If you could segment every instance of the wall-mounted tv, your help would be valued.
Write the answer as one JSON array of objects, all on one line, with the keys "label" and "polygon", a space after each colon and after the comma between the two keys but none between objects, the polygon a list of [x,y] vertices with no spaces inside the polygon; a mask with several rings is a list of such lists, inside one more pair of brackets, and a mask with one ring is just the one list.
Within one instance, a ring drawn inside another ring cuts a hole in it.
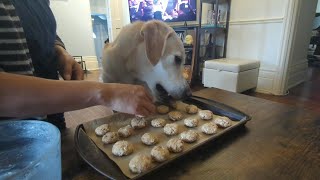
[{"label": "wall-mounted tv", "polygon": [[168,22],[177,22],[192,21],[196,21],[196,8],[197,0],[128,0],[129,6],[129,10],[130,18],[131,22],[138,21],[138,20],[142,21],[146,21],[154,19],[163,21]]}]

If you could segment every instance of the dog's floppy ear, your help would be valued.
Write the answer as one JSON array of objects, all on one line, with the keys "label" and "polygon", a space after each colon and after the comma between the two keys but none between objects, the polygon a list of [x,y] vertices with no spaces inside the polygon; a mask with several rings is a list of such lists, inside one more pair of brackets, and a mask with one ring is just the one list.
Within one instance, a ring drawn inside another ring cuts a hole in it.
[{"label": "dog's floppy ear", "polygon": [[148,58],[153,65],[156,65],[160,59],[164,52],[167,38],[168,38],[173,31],[160,22],[154,21],[149,21],[142,26],[140,34],[144,39],[146,47],[146,53]]}]

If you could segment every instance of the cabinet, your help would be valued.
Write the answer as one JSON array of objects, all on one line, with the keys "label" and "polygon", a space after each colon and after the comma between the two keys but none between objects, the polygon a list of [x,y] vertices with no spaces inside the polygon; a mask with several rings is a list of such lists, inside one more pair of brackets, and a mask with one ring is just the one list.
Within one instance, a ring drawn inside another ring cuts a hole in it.
[{"label": "cabinet", "polygon": [[[222,58],[226,58],[226,51],[229,25],[230,13],[230,6],[231,0],[200,0],[200,6],[197,10],[199,14],[199,18],[196,24],[188,25],[185,22],[185,26],[173,27],[173,28],[178,34],[178,36],[180,32],[187,32],[184,34],[192,34],[193,38],[193,42],[192,46],[185,45],[186,53],[186,57],[190,56],[193,58],[189,59],[187,58],[185,67],[189,68],[190,75],[187,80],[192,84],[202,81],[202,71],[204,63],[207,60]],[[192,56],[190,54],[192,48]]]}]

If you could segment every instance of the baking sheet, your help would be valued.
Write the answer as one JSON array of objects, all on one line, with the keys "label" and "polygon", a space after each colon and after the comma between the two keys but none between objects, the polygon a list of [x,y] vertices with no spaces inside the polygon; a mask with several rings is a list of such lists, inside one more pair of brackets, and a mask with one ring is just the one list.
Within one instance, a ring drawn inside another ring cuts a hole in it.
[{"label": "baking sheet", "polygon": [[[118,131],[119,128],[130,124],[131,119],[135,117],[130,115],[118,113],[111,116],[89,122],[83,124],[85,130],[87,134],[93,141],[97,146],[100,149],[113,161],[116,163],[123,173],[125,175],[129,178],[133,178],[139,175],[131,172],[128,165],[130,161],[135,155],[139,154],[143,154],[150,155],[151,149],[156,145],[150,146],[144,145],[141,141],[141,137],[144,133],[149,132],[156,136],[159,141],[158,145],[166,146],[167,141],[172,138],[177,137],[183,132],[191,129],[196,130],[199,134],[199,138],[197,142],[191,143],[184,143],[184,152],[196,147],[199,144],[218,135],[224,131],[224,129],[219,128],[217,133],[213,135],[207,135],[201,132],[201,126],[206,123],[212,120],[200,120],[198,126],[194,128],[189,128],[185,126],[183,120],[172,122],[174,121],[169,120],[168,115],[157,115],[150,117],[146,118],[147,122],[147,127],[142,129],[134,130],[133,135],[127,138],[121,138],[121,140],[126,140],[133,144],[134,148],[134,152],[130,155],[121,157],[114,156],[112,153],[112,148],[113,144],[109,144],[107,145],[102,143],[102,137],[96,136],[95,132],[95,128],[103,124],[107,123],[111,126],[111,131]],[[166,119],[167,123],[177,123],[179,126],[179,134],[174,136],[168,136],[163,133],[163,128],[155,128],[151,126],[151,120],[161,117]],[[181,112],[183,112],[184,118],[188,117],[197,116],[199,115],[190,115],[185,112],[185,107],[187,104],[180,102],[179,101],[177,109]],[[174,158],[181,153],[171,153],[168,160]],[[241,121],[231,121],[232,126],[233,126]],[[162,164],[154,162],[153,167],[158,168],[156,167]],[[213,120],[216,116],[214,114]]]}]

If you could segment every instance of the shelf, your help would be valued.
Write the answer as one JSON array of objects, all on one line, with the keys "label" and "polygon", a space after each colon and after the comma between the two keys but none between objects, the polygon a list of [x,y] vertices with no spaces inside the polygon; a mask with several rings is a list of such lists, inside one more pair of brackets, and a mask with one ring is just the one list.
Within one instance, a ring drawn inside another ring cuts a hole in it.
[{"label": "shelf", "polygon": [[172,27],[175,31],[184,30],[192,30],[196,28],[197,27],[199,26],[196,25],[190,25],[186,26],[172,26]]},{"label": "shelf", "polygon": [[207,48],[216,47],[218,45],[200,45],[200,47],[206,47]]},{"label": "shelf", "polygon": [[207,27],[201,27],[200,29],[200,33],[210,33],[221,32],[225,32],[226,30],[226,28],[218,27],[209,27],[211,28]]},{"label": "shelf", "polygon": [[229,0],[206,0],[201,0],[202,3],[214,4],[218,3],[216,2],[218,1],[219,5],[220,4],[228,3]]},{"label": "shelf", "polygon": [[215,28],[219,28],[226,29],[226,26],[225,25],[217,24],[218,25],[212,24],[202,24],[201,27],[203,29]]},{"label": "shelf", "polygon": [[184,43],[184,48],[188,48],[189,50],[189,48],[193,49],[193,45],[185,45]]}]

